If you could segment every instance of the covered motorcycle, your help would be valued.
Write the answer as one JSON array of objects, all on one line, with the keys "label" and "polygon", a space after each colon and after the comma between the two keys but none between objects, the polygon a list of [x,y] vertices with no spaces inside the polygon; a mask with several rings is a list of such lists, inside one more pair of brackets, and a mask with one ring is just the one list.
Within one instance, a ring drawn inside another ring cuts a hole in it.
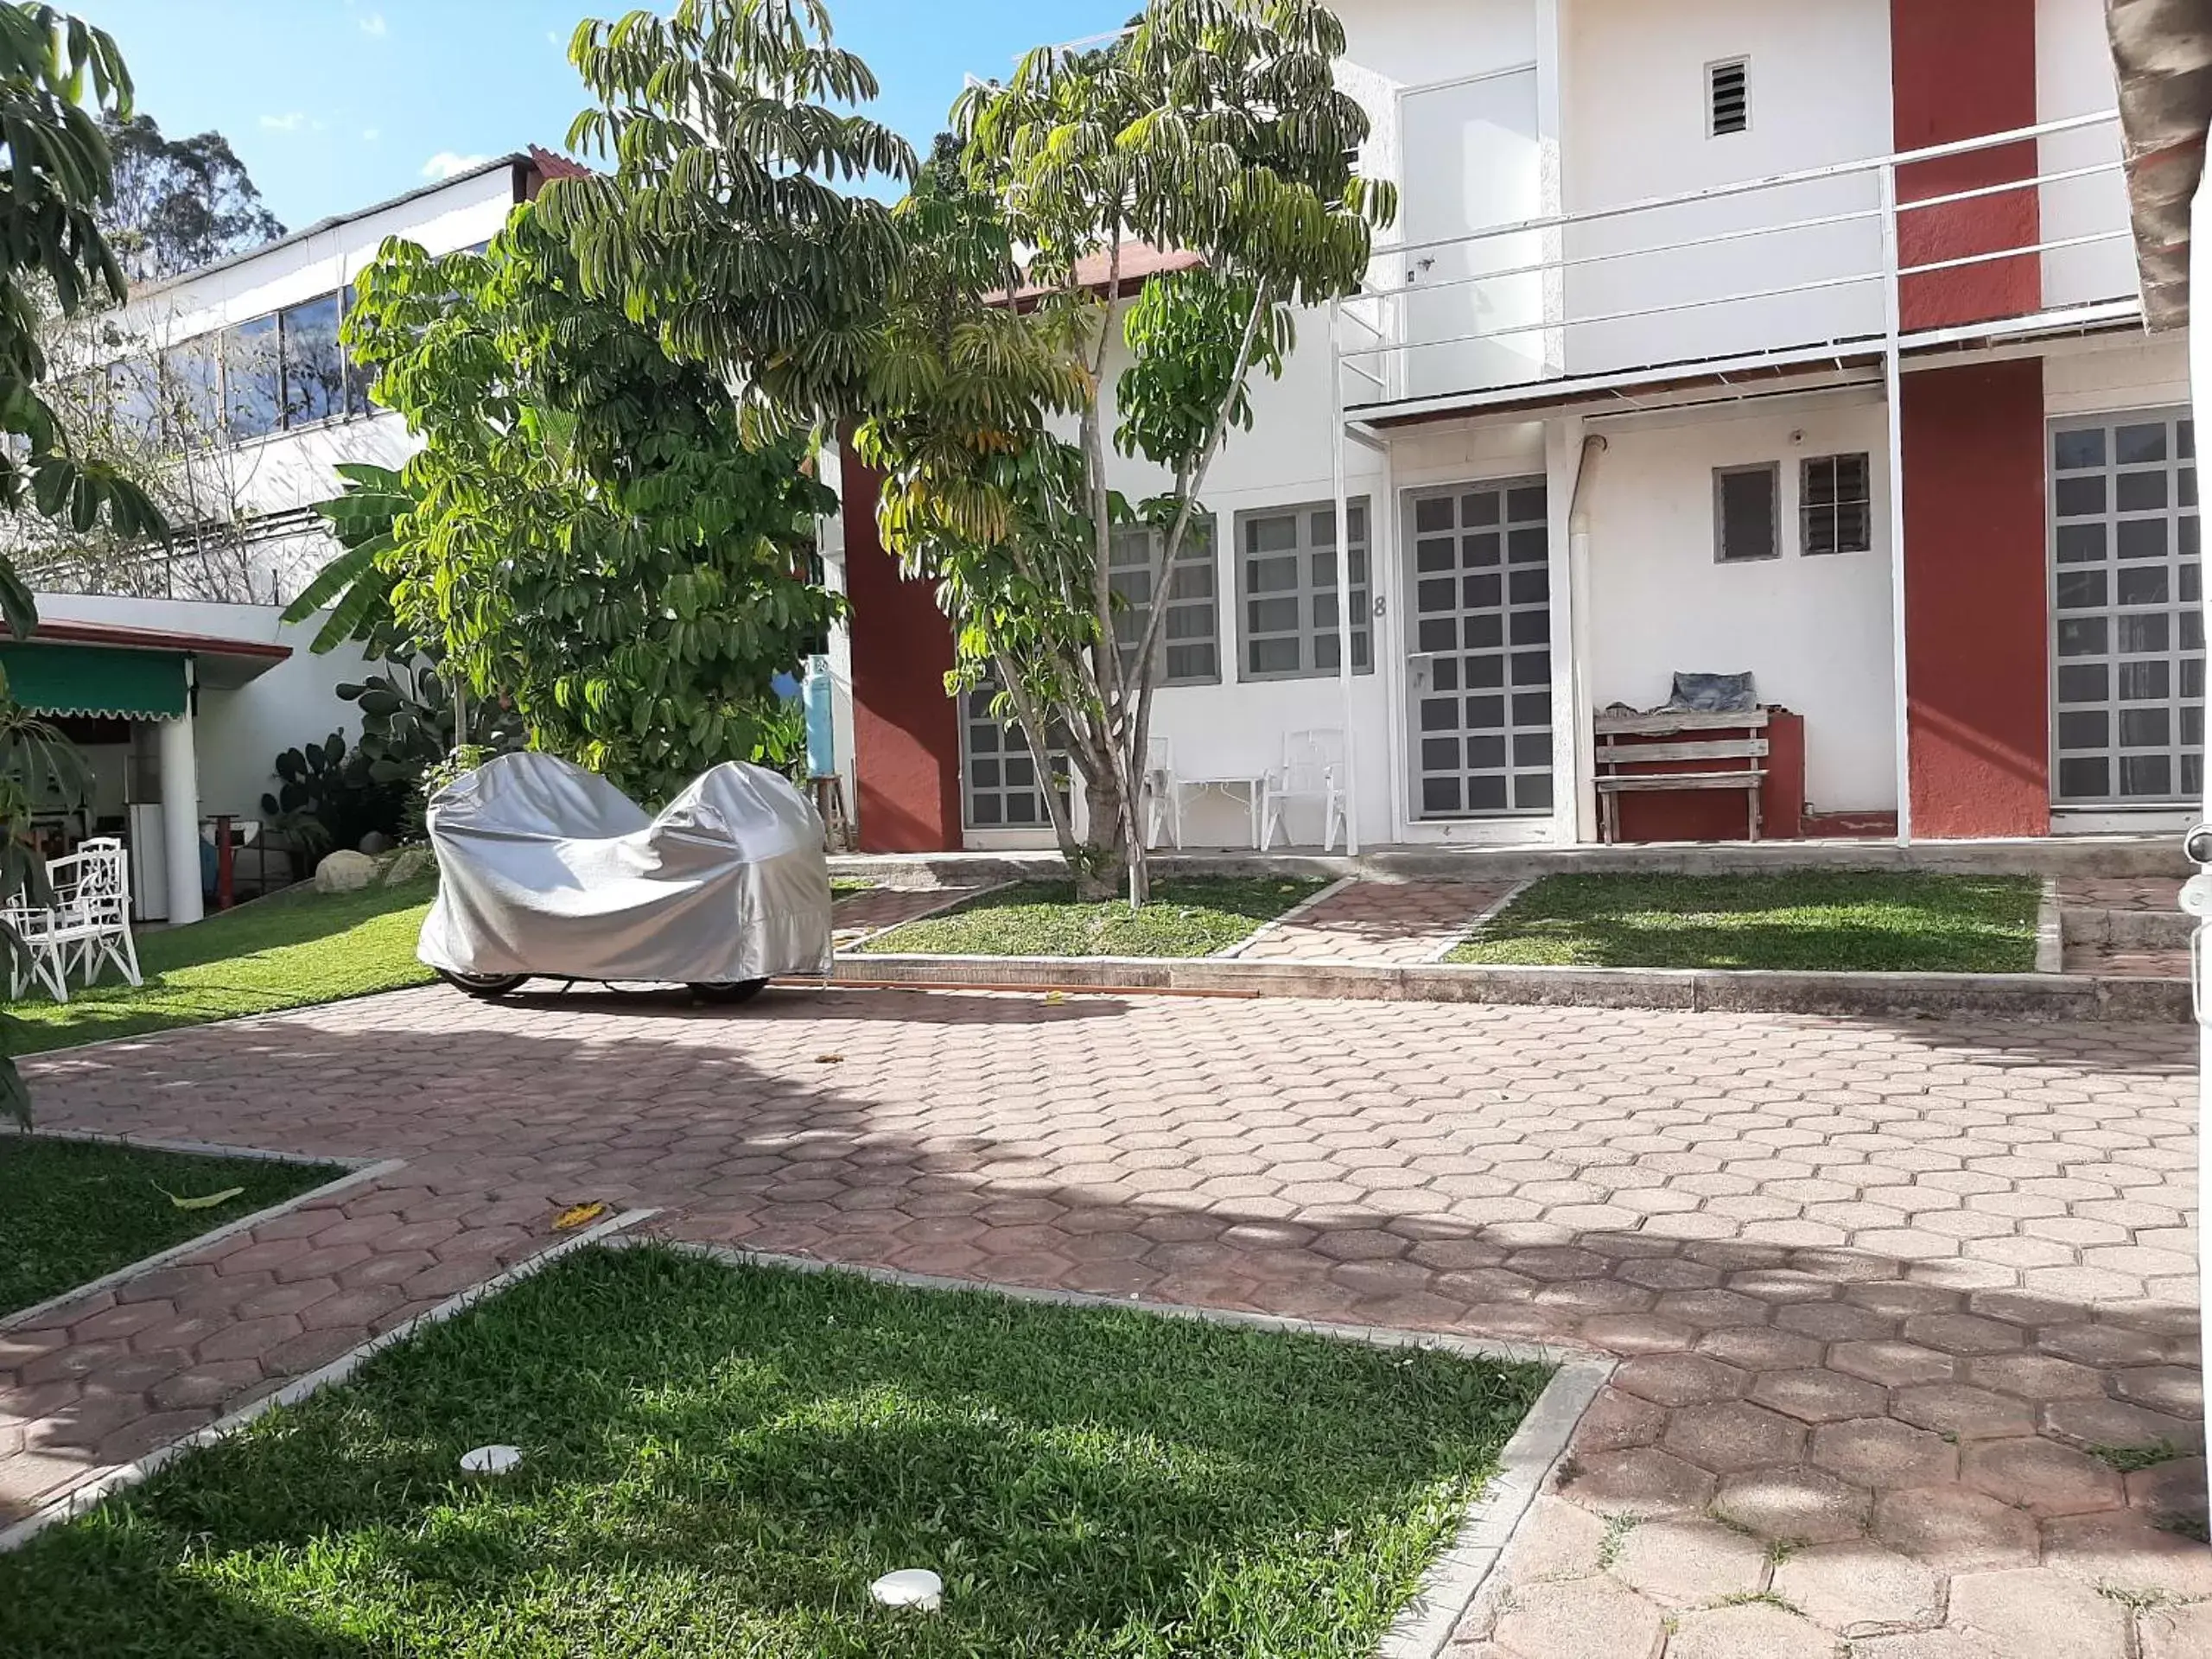
[{"label": "covered motorcycle", "polygon": [[525,752],[497,757],[437,791],[429,803],[427,828],[441,868],[438,893],[422,930],[417,956],[450,982],[477,995],[500,995],[533,976],[574,980],[681,982],[714,1001],[743,1001],[777,975],[826,973],[831,958],[830,893],[822,823],[811,805],[785,778],[760,767],[729,761],[706,772],[654,817],[604,779],[552,755]]}]

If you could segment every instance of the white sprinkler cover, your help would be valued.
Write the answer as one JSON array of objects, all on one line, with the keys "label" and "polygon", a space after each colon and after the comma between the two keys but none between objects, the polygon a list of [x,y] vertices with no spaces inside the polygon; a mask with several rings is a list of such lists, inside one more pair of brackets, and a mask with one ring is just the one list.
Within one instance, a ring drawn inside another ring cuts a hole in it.
[{"label": "white sprinkler cover", "polygon": [[933,1611],[940,1606],[943,1586],[939,1575],[927,1569],[910,1568],[892,1572],[875,1580],[870,1586],[870,1593],[879,1604],[893,1607],[910,1607]]},{"label": "white sprinkler cover", "polygon": [[511,1445],[490,1445],[471,1450],[461,1456],[461,1466],[467,1472],[476,1474],[505,1474],[518,1465],[524,1456],[519,1449]]}]

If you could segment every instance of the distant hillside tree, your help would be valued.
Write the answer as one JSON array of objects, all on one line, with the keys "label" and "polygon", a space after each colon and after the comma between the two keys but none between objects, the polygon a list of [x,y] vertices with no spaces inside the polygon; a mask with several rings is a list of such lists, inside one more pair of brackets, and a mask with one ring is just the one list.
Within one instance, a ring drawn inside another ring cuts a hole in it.
[{"label": "distant hillside tree", "polygon": [[212,130],[175,139],[164,135],[152,116],[139,112],[126,120],[111,116],[103,124],[115,169],[113,194],[99,215],[102,229],[129,279],[133,284],[156,282],[282,238],[287,228],[264,204],[260,193],[223,134]]}]

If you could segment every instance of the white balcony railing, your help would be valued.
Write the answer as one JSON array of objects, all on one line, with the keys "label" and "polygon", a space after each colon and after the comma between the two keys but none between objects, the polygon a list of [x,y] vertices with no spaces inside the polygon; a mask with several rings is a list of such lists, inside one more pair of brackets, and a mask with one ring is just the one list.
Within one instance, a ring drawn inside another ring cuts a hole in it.
[{"label": "white balcony railing", "polygon": [[1366,289],[1340,308],[1338,379],[1347,413],[1387,406],[1498,403],[1570,382],[1616,384],[1669,371],[1789,361],[2126,319],[2139,307],[2116,112],[2106,111],[1908,152],[1495,226],[1456,238],[1377,247]]}]

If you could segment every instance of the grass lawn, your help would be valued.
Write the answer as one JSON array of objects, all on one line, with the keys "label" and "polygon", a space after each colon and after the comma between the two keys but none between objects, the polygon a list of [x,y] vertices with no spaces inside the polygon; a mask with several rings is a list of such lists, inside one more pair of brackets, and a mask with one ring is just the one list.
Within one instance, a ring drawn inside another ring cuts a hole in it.
[{"label": "grass lawn", "polygon": [[[198,1156],[116,1145],[0,1135],[0,1315],[8,1314],[340,1176],[338,1166]],[[209,1197],[233,1186],[244,1190],[218,1206],[185,1210],[171,1201]]]},{"label": "grass lawn", "polygon": [[1079,903],[1071,882],[1023,883],[980,895],[950,911],[903,925],[855,947],[861,951],[1005,956],[1193,957],[1207,956],[1230,945],[1320,889],[1322,882],[1273,879],[1199,878],[1157,882],[1149,905],[1132,914],[1125,899]]},{"label": "grass lawn", "polygon": [[880,884],[872,878],[855,876],[832,876],[830,885],[833,899],[875,891]]},{"label": "grass lawn", "polygon": [[323,1002],[426,982],[434,976],[414,955],[421,922],[435,889],[432,877],[394,887],[375,887],[352,893],[321,895],[304,885],[182,928],[145,931],[137,940],[144,984],[135,990],[111,975],[89,991],[73,987],[67,1005],[40,1000],[16,1002],[10,1010],[28,1024],[10,1042],[18,1054]]},{"label": "grass lawn", "polygon": [[1716,876],[1592,874],[1545,877],[1446,959],[1459,963],[1629,967],[1911,971],[2027,972],[2033,969],[2040,883],[2033,877],[1975,877],[1882,872],[1793,872],[1771,874]]},{"label": "grass lawn", "polygon": [[[649,1248],[580,1253],[505,1294],[374,1359],[352,1381],[168,1468],[143,1486],[0,1559],[0,1650],[55,1659],[365,1659],[368,1655],[693,1659],[1367,1659],[1546,1380],[1544,1370],[1146,1317],[879,1286],[856,1278],[741,1268]],[[866,1586],[899,1567],[930,1567],[946,1581],[936,1615],[875,1610]],[[522,1468],[494,1484],[460,1475],[458,1456],[486,1442],[522,1447]]]}]

